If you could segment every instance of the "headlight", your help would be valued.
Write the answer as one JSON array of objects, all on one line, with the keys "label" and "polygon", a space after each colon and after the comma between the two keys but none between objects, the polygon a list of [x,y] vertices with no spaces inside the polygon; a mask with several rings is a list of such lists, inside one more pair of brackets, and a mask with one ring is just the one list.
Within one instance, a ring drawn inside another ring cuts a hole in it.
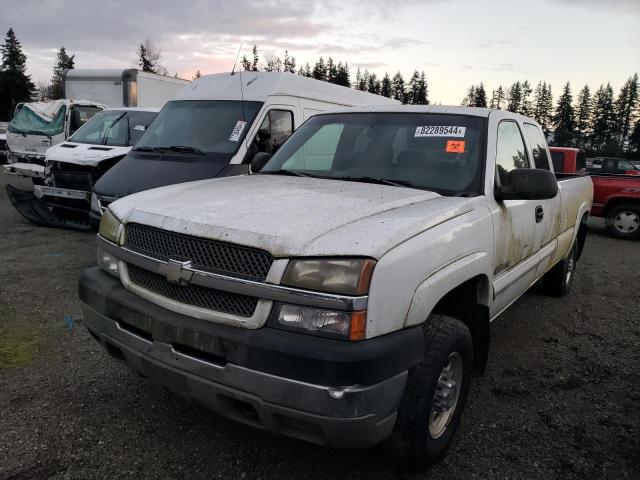
[{"label": "headlight", "polygon": [[119,277],[118,262],[118,258],[111,254],[98,247],[97,252],[97,262],[98,266],[108,273],[116,277]]},{"label": "headlight", "polygon": [[120,222],[113,214],[108,208],[102,216],[99,228],[99,234],[105,239],[113,242],[117,242],[117,236]]},{"label": "headlight", "polygon": [[92,211],[99,214],[101,213],[100,203],[96,194],[92,192],[91,197],[91,201],[90,205],[91,211]]},{"label": "headlight", "polygon": [[282,304],[276,304],[273,315],[276,325],[287,329],[298,330],[329,336],[341,337],[351,340],[361,340],[365,337],[366,317],[366,311],[349,312],[328,310],[296,305]]},{"label": "headlight", "polygon": [[290,261],[283,277],[282,284],[305,289],[322,291],[332,293],[350,295],[363,295],[368,292],[372,274],[376,261],[369,259],[303,259]]}]

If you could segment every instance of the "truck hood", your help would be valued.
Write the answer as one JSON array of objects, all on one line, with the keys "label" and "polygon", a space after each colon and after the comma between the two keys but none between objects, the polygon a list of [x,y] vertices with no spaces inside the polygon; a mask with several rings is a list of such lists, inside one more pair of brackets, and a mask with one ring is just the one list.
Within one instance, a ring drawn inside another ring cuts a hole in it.
[{"label": "truck hood", "polygon": [[401,242],[421,232],[472,210],[472,199],[444,197],[432,192],[401,187],[331,180],[275,175],[246,175],[193,182],[146,191],[118,200],[109,207],[121,221],[138,223],[176,232],[264,249],[276,257],[340,255],[379,257]]},{"label": "truck hood", "polygon": [[106,160],[126,155],[130,151],[132,147],[84,144],[67,141],[49,148],[46,152],[46,160],[94,167]]}]

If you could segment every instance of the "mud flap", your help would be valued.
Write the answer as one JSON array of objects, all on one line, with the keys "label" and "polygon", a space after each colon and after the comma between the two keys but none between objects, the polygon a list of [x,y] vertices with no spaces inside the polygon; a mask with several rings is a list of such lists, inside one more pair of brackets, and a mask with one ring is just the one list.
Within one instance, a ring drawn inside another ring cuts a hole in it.
[{"label": "mud flap", "polygon": [[54,207],[50,207],[46,203],[35,197],[32,191],[27,191],[18,189],[10,185],[6,185],[5,187],[10,200],[17,211],[25,218],[33,223],[44,226],[60,228],[64,228],[85,231],[91,230],[91,226],[88,221],[88,213],[86,223],[76,219],[68,219],[56,214]]}]

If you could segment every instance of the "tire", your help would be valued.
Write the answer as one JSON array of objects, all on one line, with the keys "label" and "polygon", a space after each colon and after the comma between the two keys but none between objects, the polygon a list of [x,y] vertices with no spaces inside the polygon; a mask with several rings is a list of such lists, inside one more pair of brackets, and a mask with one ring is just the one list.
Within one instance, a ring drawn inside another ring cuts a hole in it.
[{"label": "tire", "polygon": [[[397,459],[422,467],[429,465],[443,456],[451,443],[459,423],[467,396],[473,367],[473,349],[470,331],[461,321],[447,316],[434,314],[427,320],[424,330],[425,353],[423,361],[409,371],[406,388],[402,399],[393,433],[385,443],[387,450]],[[444,409],[438,418],[435,413],[437,388],[439,393],[438,400],[452,406],[448,415],[445,404],[439,404]],[[455,385],[453,390],[447,390],[442,375],[448,375]],[[445,398],[447,391],[455,396]],[[433,421],[430,415],[434,412]]]},{"label": "tire", "polygon": [[606,219],[606,227],[608,232],[614,237],[622,239],[640,239],[640,205],[632,204],[621,204],[612,208],[608,213]]},{"label": "tire", "polygon": [[560,297],[566,296],[570,291],[573,280],[575,276],[575,272],[577,264],[578,252],[578,241],[576,239],[567,258],[559,262],[543,276],[542,282],[545,293],[551,296]]}]

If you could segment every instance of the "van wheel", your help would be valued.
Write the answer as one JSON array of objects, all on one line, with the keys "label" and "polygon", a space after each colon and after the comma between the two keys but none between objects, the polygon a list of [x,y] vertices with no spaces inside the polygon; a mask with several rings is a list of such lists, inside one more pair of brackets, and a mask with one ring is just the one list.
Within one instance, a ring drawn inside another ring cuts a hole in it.
[{"label": "van wheel", "polygon": [[621,204],[611,209],[606,218],[606,224],[607,230],[612,236],[623,239],[636,239],[640,238],[640,206],[632,204]]},{"label": "van wheel", "polygon": [[552,296],[559,297],[565,296],[569,293],[574,276],[577,263],[578,241],[576,239],[567,258],[559,262],[543,276],[542,282],[545,293]]},{"label": "van wheel", "polygon": [[468,391],[473,366],[473,349],[470,331],[461,321],[447,316],[434,314],[428,319],[424,328],[425,349],[423,361],[409,371],[406,388],[402,399],[393,433],[386,442],[386,447],[396,458],[423,467],[439,459],[446,451],[452,440],[460,420]]}]

